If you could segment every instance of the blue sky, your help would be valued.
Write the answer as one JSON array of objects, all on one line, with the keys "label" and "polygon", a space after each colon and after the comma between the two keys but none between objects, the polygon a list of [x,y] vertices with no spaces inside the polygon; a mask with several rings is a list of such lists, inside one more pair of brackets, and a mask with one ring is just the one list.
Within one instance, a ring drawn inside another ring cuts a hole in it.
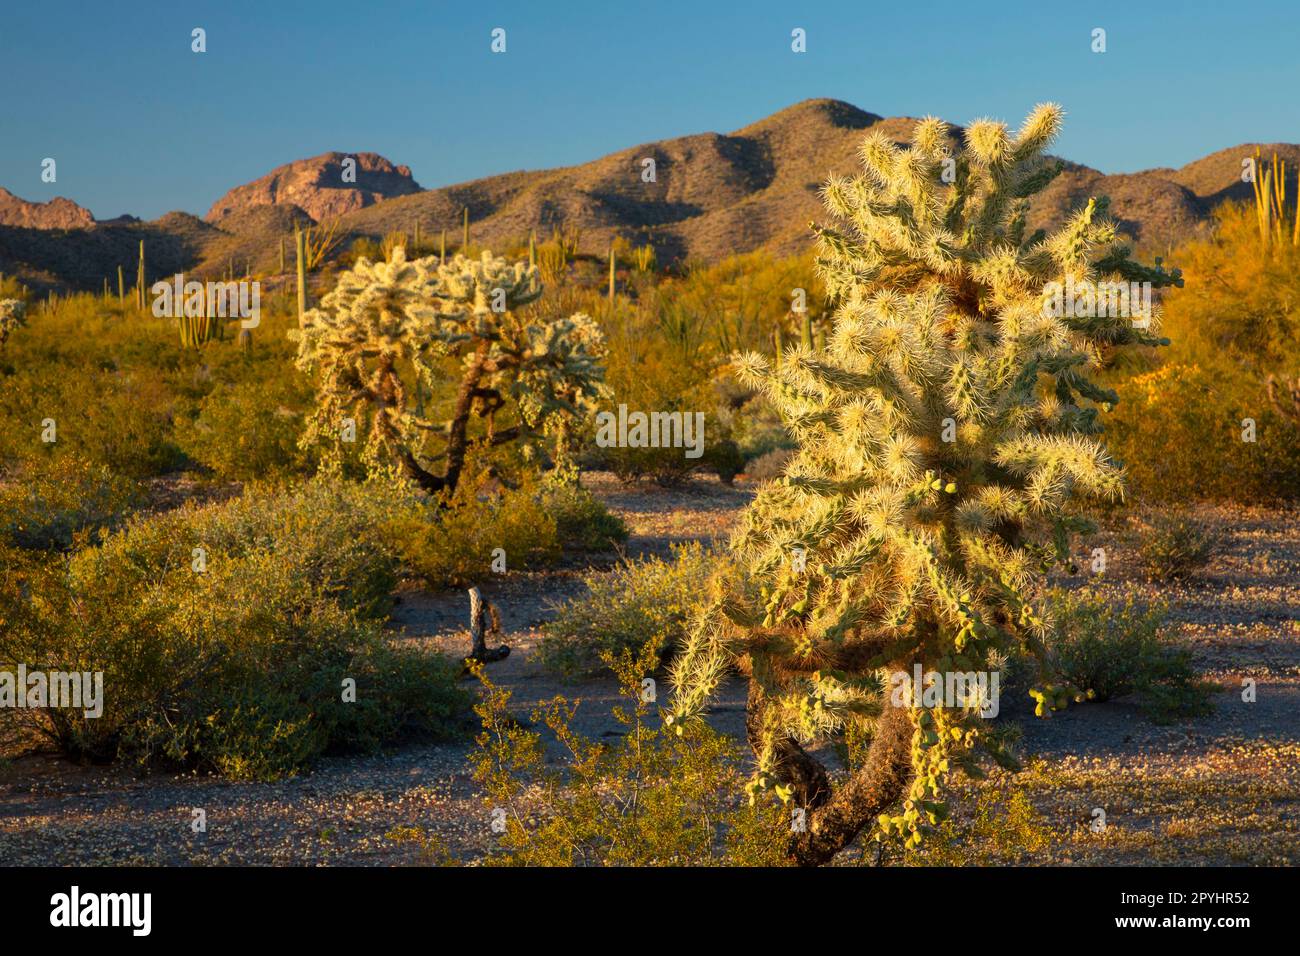
[{"label": "blue sky", "polygon": [[[223,192],[290,160],[331,150],[372,150],[411,167],[420,185],[434,187],[501,172],[574,164],[645,141],[703,131],[732,131],[804,98],[834,96],[881,115],[938,115],[960,124],[988,114],[1015,123],[1038,100],[1059,100],[1070,113],[1057,153],[1111,173],[1182,164],[1209,152],[1246,141],[1300,141],[1300,2],[1059,3],[735,2],[536,0],[512,3],[362,0],[84,3],[9,3],[0,19],[0,58],[6,81],[0,99],[0,184],[28,200],[67,195],[103,219],[127,212],[150,219],[173,208],[202,214]],[[57,183],[42,183],[39,168],[45,156],[57,159]],[[796,26],[807,31],[807,53],[792,54],[789,35]],[[190,32],[206,28],[208,53],[191,53]],[[506,29],[507,53],[489,51],[492,28]],[[1091,31],[1106,29],[1107,52],[1091,53]]]}]

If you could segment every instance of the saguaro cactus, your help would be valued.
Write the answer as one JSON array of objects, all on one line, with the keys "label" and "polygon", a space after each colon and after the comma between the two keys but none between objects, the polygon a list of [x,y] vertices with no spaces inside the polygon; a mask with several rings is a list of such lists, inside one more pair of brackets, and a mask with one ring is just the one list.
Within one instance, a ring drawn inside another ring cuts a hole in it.
[{"label": "saguaro cactus", "polygon": [[142,310],[147,309],[146,286],[145,241],[140,239],[139,246],[139,255],[137,273],[137,293],[138,307]]},{"label": "saguaro cactus", "polygon": [[[924,701],[891,692],[895,675],[989,673],[1017,645],[1040,660],[1039,710],[1060,707],[1075,690],[1055,683],[1040,641],[1050,628],[1042,597],[1047,568],[1068,558],[1072,534],[1091,529],[1085,505],[1123,494],[1122,473],[1099,442],[1099,409],[1118,400],[1088,378],[1103,348],[1163,342],[1125,316],[1057,316],[1044,307],[1048,283],[1111,277],[1163,286],[1182,282],[1177,274],[1136,264],[1096,200],[1052,234],[1024,235],[1027,202],[1061,171],[1044,153],[1060,128],[1062,110],[1047,104],[1036,108],[1015,137],[1000,123],[980,120],[966,130],[964,147],[954,154],[946,125],[931,117],[916,124],[910,149],[899,148],[882,133],[869,134],[861,149],[862,175],[830,179],[823,196],[836,225],[816,227],[819,269],[837,308],[825,351],[789,350],[776,371],[756,353],[737,359],[743,379],[764,389],[799,446],[780,479],[761,487],[732,545],[742,572],[720,581],[674,666],[671,722],[696,720],[731,667],[749,676],[748,734],[758,767],[750,793],[768,792],[802,810],[805,827],[789,834],[787,853],[798,864],[826,863],[870,825],[914,848],[946,813],[942,789],[950,767],[977,772],[979,755],[1010,761],[993,736],[979,732],[981,701]],[[808,747],[849,726],[871,737],[864,760],[837,784]]]},{"label": "saguaro cactus", "polygon": [[301,325],[307,310],[306,252],[305,237],[300,227],[295,227],[296,266],[297,284],[298,319]]}]

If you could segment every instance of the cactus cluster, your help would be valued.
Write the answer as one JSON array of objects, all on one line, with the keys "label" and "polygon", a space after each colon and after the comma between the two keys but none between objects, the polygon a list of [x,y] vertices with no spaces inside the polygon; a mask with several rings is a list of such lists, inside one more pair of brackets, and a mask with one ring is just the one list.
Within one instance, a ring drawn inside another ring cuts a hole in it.
[{"label": "cactus cluster", "polygon": [[[443,262],[434,256],[409,260],[403,247],[397,245],[386,262],[358,261],[315,308],[304,313],[298,331],[298,367],[319,375],[318,402],[303,441],[337,449],[338,424],[347,417],[366,424],[365,459],[374,470],[394,469],[429,492],[454,491],[472,441],[495,445],[517,440],[536,450],[543,437],[564,434],[564,420],[593,410],[602,393],[604,341],[594,321],[584,314],[551,318],[521,315],[519,310],[543,294],[536,266],[483,253],[477,260],[456,255]],[[427,417],[418,396],[432,393],[456,366],[459,378],[449,420],[435,422]],[[434,435],[444,436],[442,475],[430,472],[428,443]],[[482,420],[484,434],[472,439],[469,426],[473,417]],[[517,420],[501,428],[496,417],[503,411]]]},{"label": "cactus cluster", "polygon": [[[862,174],[829,180],[822,194],[835,226],[816,226],[818,267],[836,307],[824,349],[814,348],[806,329],[798,346],[785,345],[777,369],[756,353],[736,358],[741,376],[767,393],[799,447],[781,478],[761,488],[732,545],[746,574],[718,584],[674,667],[673,721],[697,719],[730,666],[750,676],[749,735],[758,766],[756,784],[806,809],[807,831],[791,835],[789,853],[800,863],[825,863],[874,821],[913,848],[943,816],[942,781],[952,767],[979,773],[978,752],[1009,763],[994,734],[981,733],[978,707],[897,707],[883,691],[889,674],[922,668],[942,673],[998,670],[1006,652],[1019,645],[1045,661],[1042,582],[1052,563],[1068,559],[1072,535],[1091,529],[1086,505],[1123,495],[1122,471],[1099,442],[1099,409],[1117,400],[1089,377],[1114,347],[1163,342],[1125,317],[1059,317],[1044,307],[1044,286],[1054,281],[1117,278],[1179,285],[1179,274],[1135,264],[1105,213],[1106,201],[1090,201],[1057,232],[1026,234],[1027,201],[1061,170],[1044,152],[1059,130],[1063,111],[1051,104],[1037,107],[1016,136],[993,120],[971,124],[959,149],[941,120],[920,120],[908,149],[874,133],[861,146]],[[866,762],[838,785],[807,749],[852,724],[872,738]],[[1045,681],[1051,707],[1080,693]]]}]

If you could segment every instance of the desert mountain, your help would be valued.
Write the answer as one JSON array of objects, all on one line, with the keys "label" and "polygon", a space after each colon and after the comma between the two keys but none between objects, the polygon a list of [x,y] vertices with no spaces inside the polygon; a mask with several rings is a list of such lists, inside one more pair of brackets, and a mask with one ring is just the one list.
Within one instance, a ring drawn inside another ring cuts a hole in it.
[{"label": "desert mountain", "polygon": [[[255,181],[232,189],[213,205],[205,218],[208,222],[216,223],[234,214],[243,213],[260,206],[295,205],[317,221],[340,216],[393,197],[419,192],[421,188],[414,180],[408,167],[395,165],[378,154],[365,152],[352,154],[330,152],[308,159],[295,161],[279,167]],[[355,162],[355,168],[344,167],[347,160]],[[354,174],[354,178],[345,178],[345,174]]]},{"label": "desert mountain", "polygon": [[[532,230],[544,239],[555,226],[580,230],[582,251],[601,255],[614,235],[655,246],[661,263],[693,258],[709,260],[760,248],[783,254],[807,250],[810,221],[824,217],[818,192],[828,173],[852,173],[858,169],[857,149],[867,130],[880,130],[900,144],[907,141],[916,119],[884,118],[835,99],[804,101],[730,134],[704,133],[642,144],[581,165],[548,170],[508,173],[432,190],[421,190],[408,169],[373,153],[331,153],[281,166],[254,182],[230,190],[202,219],[176,212],[147,223],[116,220],[54,233],[38,228],[0,225],[0,271],[18,274],[37,284],[95,288],[121,264],[133,276],[139,239],[146,239],[149,276],[180,269],[214,276],[230,268],[267,274],[279,271],[279,248],[297,223],[336,221],[345,241],[419,229],[430,240],[445,228],[450,247],[459,242],[462,209],[470,209],[472,241],[498,248],[521,243]],[[1213,207],[1227,199],[1250,199],[1252,186],[1242,181],[1242,162],[1255,154],[1256,144],[1245,144],[1216,152],[1182,167],[1109,175],[1072,162],[1031,207],[1030,227],[1056,224],[1092,196],[1110,196],[1112,214],[1131,236],[1155,251],[1208,229]],[[1293,172],[1300,164],[1300,144],[1257,144],[1263,157],[1277,153]],[[343,161],[356,158],[356,183],[343,182]],[[644,181],[645,159],[654,159],[654,181]]]},{"label": "desert mountain", "polygon": [[70,200],[62,197],[57,197],[46,202],[34,202],[21,199],[4,188],[0,188],[0,225],[40,229],[63,229],[86,228],[95,224],[91,212]]}]

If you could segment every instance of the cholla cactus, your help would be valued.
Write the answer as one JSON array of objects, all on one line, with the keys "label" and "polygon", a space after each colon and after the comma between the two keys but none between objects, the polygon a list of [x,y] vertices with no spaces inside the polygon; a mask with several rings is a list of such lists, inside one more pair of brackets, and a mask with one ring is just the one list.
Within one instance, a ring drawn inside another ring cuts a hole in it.
[{"label": "cholla cactus", "polygon": [[[367,421],[366,460],[376,470],[394,466],[428,492],[455,491],[470,443],[469,424],[475,413],[486,421],[485,442],[493,445],[562,431],[561,417],[586,413],[601,395],[603,340],[592,319],[582,314],[556,319],[523,319],[516,311],[541,296],[536,267],[484,254],[477,260],[458,255],[440,265],[438,256],[409,260],[399,245],[384,263],[362,259],[341,277],[319,307],[304,313],[299,331],[298,367],[319,374],[318,403],[303,440],[308,444],[323,440],[336,448],[342,420]],[[409,398],[410,386],[428,393],[445,373],[448,359],[461,358],[460,382],[449,421],[434,422]],[[442,475],[431,474],[424,463],[426,440],[436,431],[446,435],[446,466]],[[495,416],[512,398],[520,420],[509,428],[496,428]]]},{"label": "cholla cactus", "polygon": [[[1052,562],[1068,560],[1071,535],[1091,528],[1083,509],[1089,499],[1117,499],[1123,494],[1122,471],[1099,442],[1098,408],[1117,398],[1088,379],[1109,349],[1130,344],[1160,344],[1147,321],[1119,315],[1057,314],[1044,290],[1053,282],[1119,279],[1165,285],[1181,282],[1177,274],[1134,264],[1104,214],[1105,201],[1091,201],[1055,234],[1024,237],[1027,198],[1047,185],[1061,167],[1043,155],[1061,125],[1061,109],[1038,106],[1016,137],[991,120],[969,126],[962,149],[950,152],[948,127],[933,118],[918,122],[910,150],[871,134],[862,145],[863,174],[828,182],[823,196],[839,227],[816,227],[820,271],[838,306],[826,350],[789,349],[776,370],[756,354],[739,358],[741,377],[765,389],[800,447],[780,479],[761,488],[732,545],[747,573],[741,582],[721,582],[675,663],[672,722],[697,718],[730,665],[749,676],[748,732],[758,762],[753,791],[766,788],[805,810],[806,831],[792,832],[788,853],[805,865],[827,862],[874,821],[912,846],[946,813],[941,786],[950,766],[977,772],[977,749],[1009,762],[991,737],[978,731],[978,701],[936,704],[891,692],[891,674],[988,672],[1017,644],[1040,654],[1047,627],[1039,589]],[[854,723],[872,735],[865,762],[838,784],[805,748]],[[1076,693],[1045,678],[1034,692],[1046,713]]]},{"label": "cholla cactus", "polygon": [[17,299],[0,299],[0,346],[4,345],[12,331],[25,324],[26,307],[24,301]]}]

